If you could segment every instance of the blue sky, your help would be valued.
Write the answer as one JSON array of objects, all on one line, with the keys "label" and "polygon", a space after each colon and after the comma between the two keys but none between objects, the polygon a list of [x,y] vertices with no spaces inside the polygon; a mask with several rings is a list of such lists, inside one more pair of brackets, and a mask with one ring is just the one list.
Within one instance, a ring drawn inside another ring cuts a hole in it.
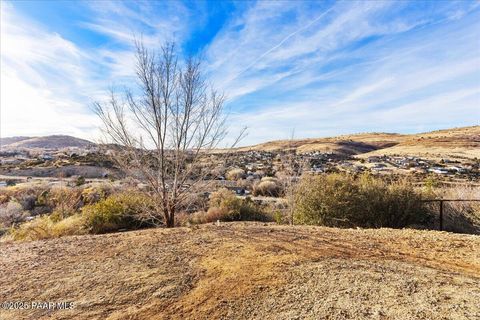
[{"label": "blue sky", "polygon": [[166,41],[175,40],[182,55],[201,55],[205,60],[204,67],[210,82],[227,94],[231,136],[247,125],[249,134],[241,144],[251,144],[269,140],[289,138],[293,129],[297,138],[315,137],[362,132],[394,132],[411,133],[451,127],[480,124],[480,2],[476,1],[303,1],[148,1],[144,2],[96,1],[1,1],[1,136],[28,135],[68,134],[91,139],[98,137],[98,120],[90,109],[92,101],[105,99],[106,89],[133,84],[133,36],[141,34],[148,47],[156,48]]}]

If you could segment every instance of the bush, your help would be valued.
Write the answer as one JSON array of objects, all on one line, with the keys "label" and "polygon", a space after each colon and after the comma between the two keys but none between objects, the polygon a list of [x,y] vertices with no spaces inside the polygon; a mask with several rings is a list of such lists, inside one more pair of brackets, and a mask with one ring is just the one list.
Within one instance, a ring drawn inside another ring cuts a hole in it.
[{"label": "bush", "polygon": [[246,221],[250,220],[257,221],[270,221],[273,219],[249,198],[243,199],[237,197],[230,191],[226,189],[221,189],[211,194],[209,204],[209,208],[207,212],[204,216],[204,222],[210,222],[218,220],[225,221]]},{"label": "bush", "polygon": [[76,213],[82,204],[81,199],[81,192],[78,188],[74,188],[56,187],[49,190],[45,191],[38,197],[37,201],[37,205],[44,206],[48,207],[54,214],[57,220],[60,220],[68,217]]},{"label": "bush", "polygon": [[83,189],[81,193],[81,198],[84,204],[93,204],[101,200],[106,198],[113,193],[114,190],[109,186],[105,184],[99,184],[101,185],[91,186]]},{"label": "bush", "polygon": [[45,215],[28,222],[22,224],[17,228],[11,228],[7,236],[16,241],[30,241],[54,238],[70,235],[79,235],[87,233],[87,231],[84,227],[84,219],[80,214],[76,214],[58,222],[54,222],[50,217]]},{"label": "bush", "polygon": [[234,181],[243,179],[244,177],[245,179],[245,171],[241,169],[237,168],[235,169],[233,169],[227,172],[226,177],[229,180],[234,180]]},{"label": "bush", "polygon": [[95,204],[85,206],[82,210],[85,220],[85,226],[90,233],[103,233],[116,231],[120,229],[136,229],[152,225],[154,223],[148,220],[145,213],[155,209],[153,202],[147,195],[141,193],[127,192],[112,195],[103,200]]},{"label": "bush", "polygon": [[28,215],[24,210],[21,204],[15,201],[11,200],[7,203],[0,205],[0,226],[9,227],[13,225],[24,221]]},{"label": "bush", "polygon": [[276,197],[280,196],[281,192],[281,190],[278,184],[278,181],[274,178],[268,177],[266,178],[262,178],[262,181],[255,185],[253,189],[253,195],[258,196],[265,196]]},{"label": "bush", "polygon": [[416,190],[412,184],[402,181],[389,184],[382,180],[368,175],[363,175],[356,179],[352,176],[344,174],[305,176],[296,188],[294,198],[294,223],[321,225],[340,227],[351,227],[355,226],[366,227],[392,227],[397,228],[412,225],[425,225],[431,217],[422,201],[422,193]]},{"label": "bush", "polygon": [[76,186],[80,186],[85,184],[86,183],[86,179],[82,176],[80,176],[76,178],[75,183]]}]

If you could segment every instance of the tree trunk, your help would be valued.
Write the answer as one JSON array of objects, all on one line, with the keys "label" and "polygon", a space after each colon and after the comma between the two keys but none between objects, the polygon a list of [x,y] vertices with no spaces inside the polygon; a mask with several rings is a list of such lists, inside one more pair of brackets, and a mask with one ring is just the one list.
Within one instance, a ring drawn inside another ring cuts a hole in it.
[{"label": "tree trunk", "polygon": [[173,209],[170,209],[170,210],[166,216],[166,227],[169,228],[173,228],[175,226],[175,222],[174,219],[175,213]]}]

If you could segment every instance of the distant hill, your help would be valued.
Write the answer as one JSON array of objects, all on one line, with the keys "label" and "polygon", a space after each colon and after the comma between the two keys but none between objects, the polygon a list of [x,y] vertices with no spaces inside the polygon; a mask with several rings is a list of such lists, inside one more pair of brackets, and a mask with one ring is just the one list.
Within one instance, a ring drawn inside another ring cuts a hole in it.
[{"label": "distant hill", "polygon": [[25,140],[30,139],[33,137],[19,136],[14,136],[16,137],[12,137],[0,138],[0,144],[2,147],[7,145],[22,141]]},{"label": "distant hill", "polygon": [[480,158],[480,126],[473,126],[471,127],[465,127],[448,129],[410,135],[405,136],[404,140],[397,144],[388,148],[373,151],[362,155],[362,157],[367,157],[373,155],[415,155],[427,158]]},{"label": "distant hill", "polygon": [[50,135],[52,136],[32,137],[20,137],[2,138],[1,142],[2,146],[2,149],[14,150],[23,149],[58,149],[75,147],[80,148],[87,148],[92,146],[95,144],[90,141],[66,135]]},{"label": "distant hill", "polygon": [[246,151],[250,150],[265,151],[296,150],[297,153],[303,153],[316,151],[325,152],[331,152],[346,155],[360,155],[364,157],[375,155],[392,155],[396,154],[401,155],[413,155],[433,158],[444,157],[480,158],[480,126],[455,128],[424,133],[416,134],[376,133],[364,133],[323,138],[300,139],[290,140],[280,140],[263,143],[252,146],[237,148],[237,151]]}]

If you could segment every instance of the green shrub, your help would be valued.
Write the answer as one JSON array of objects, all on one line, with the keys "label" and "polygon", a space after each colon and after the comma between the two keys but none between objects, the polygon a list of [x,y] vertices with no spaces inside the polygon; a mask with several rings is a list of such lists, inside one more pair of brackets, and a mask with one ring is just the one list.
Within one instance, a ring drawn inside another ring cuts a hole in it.
[{"label": "green shrub", "polygon": [[328,175],[307,176],[303,178],[295,190],[294,203],[294,222],[298,224],[309,224],[342,227],[351,227],[355,226],[366,227],[403,227],[411,225],[425,224],[430,218],[427,210],[421,201],[422,195],[413,185],[404,181],[389,183],[368,175],[363,175],[358,178],[344,174],[332,174]]},{"label": "green shrub", "polygon": [[92,233],[103,233],[116,231],[120,229],[136,229],[148,226],[152,224],[146,217],[145,213],[151,210],[156,210],[152,200],[146,194],[131,192],[125,192],[112,195],[94,204],[88,205],[81,210],[85,218],[85,227]]},{"label": "green shrub", "polygon": [[80,186],[85,184],[86,183],[86,179],[82,176],[80,176],[76,178],[75,183],[76,186]]}]

